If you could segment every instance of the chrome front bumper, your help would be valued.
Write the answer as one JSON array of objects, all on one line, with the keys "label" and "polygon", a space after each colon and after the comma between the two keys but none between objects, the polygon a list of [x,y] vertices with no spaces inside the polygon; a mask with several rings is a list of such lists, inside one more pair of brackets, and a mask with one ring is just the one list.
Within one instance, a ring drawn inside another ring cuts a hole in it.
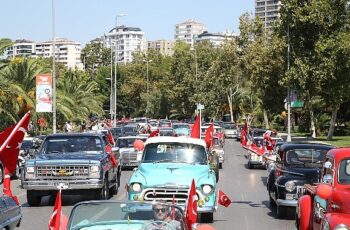
[{"label": "chrome front bumper", "polygon": [[69,190],[88,189],[99,189],[103,187],[103,180],[95,179],[92,179],[88,180],[78,180],[80,181],[72,180],[37,180],[23,181],[21,187],[27,190],[57,190],[57,187],[61,184],[66,185],[65,190]]}]

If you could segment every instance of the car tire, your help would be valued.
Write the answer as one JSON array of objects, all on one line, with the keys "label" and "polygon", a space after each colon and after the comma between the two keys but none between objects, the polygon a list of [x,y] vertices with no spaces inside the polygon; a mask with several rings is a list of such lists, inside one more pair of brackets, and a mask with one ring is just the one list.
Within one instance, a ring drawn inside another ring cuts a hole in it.
[{"label": "car tire", "polygon": [[4,171],[2,166],[0,163],[0,184],[2,184],[4,179]]},{"label": "car tire", "polygon": [[219,169],[222,169],[223,167],[223,163],[219,163]]},{"label": "car tire", "polygon": [[120,185],[120,173],[118,173],[116,177],[116,181],[115,184],[111,187],[109,192],[110,194],[110,196],[116,195],[118,192]]},{"label": "car tire", "polygon": [[287,208],[289,207],[281,206],[277,206],[277,217],[281,219],[282,219],[286,218],[288,209]]},{"label": "car tire", "polygon": [[213,223],[213,213],[201,213],[200,216],[200,222],[203,223]]},{"label": "car tire", "polygon": [[219,170],[215,170],[216,182],[217,184],[219,180]]},{"label": "car tire", "polygon": [[269,188],[268,192],[269,194],[269,202],[271,207],[275,207],[276,205],[275,201],[272,196],[271,194],[273,193],[272,190],[272,188]]},{"label": "car tire", "polygon": [[96,196],[95,199],[98,200],[105,200],[109,199],[109,185],[107,177],[107,175],[104,181],[103,187],[102,188],[97,190],[96,192]]},{"label": "car tire", "polygon": [[248,167],[248,169],[253,169],[254,167],[249,160],[247,165]]},{"label": "car tire", "polygon": [[41,198],[43,198],[39,195],[37,195],[38,192],[34,190],[27,190],[27,202],[29,206],[37,207],[40,206],[41,202]]}]

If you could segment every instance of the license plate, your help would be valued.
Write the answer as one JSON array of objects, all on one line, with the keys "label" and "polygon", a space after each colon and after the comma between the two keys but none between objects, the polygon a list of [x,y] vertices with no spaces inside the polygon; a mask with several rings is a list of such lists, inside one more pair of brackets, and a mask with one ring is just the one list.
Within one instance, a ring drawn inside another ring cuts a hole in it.
[{"label": "license plate", "polygon": [[293,200],[294,198],[294,194],[286,194],[286,200]]},{"label": "license plate", "polygon": [[55,185],[58,189],[68,189],[69,187],[69,183],[67,182],[56,182]]}]

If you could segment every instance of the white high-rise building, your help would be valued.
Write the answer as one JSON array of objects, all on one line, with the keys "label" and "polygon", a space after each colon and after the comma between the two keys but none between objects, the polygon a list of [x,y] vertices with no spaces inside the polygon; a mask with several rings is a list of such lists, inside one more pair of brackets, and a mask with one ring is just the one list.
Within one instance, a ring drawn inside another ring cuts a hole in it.
[{"label": "white high-rise building", "polygon": [[194,21],[193,18],[182,23],[176,24],[175,27],[175,40],[180,40],[185,42],[190,45],[194,43],[194,38],[205,31],[207,31],[207,27],[204,24]]},{"label": "white high-rise building", "polygon": [[[104,46],[108,48],[112,48],[113,52],[118,50],[118,63],[127,63],[132,61],[133,59],[132,53],[137,51],[142,52],[147,51],[147,44],[144,32],[139,28],[134,27],[118,26],[116,31],[116,27],[103,36]],[[118,45],[116,48],[116,43]]]},{"label": "white high-rise building", "polygon": [[19,40],[15,40],[14,44],[11,46],[5,49],[5,53],[4,54],[6,58],[12,58],[17,56],[28,57],[34,55],[35,51],[35,42],[29,40],[21,39]]},{"label": "white high-rise building", "polygon": [[265,28],[267,29],[271,27],[271,23],[272,23],[277,20],[280,16],[280,13],[279,13],[281,6],[281,0],[255,0],[255,16],[257,16],[261,18],[264,23]]},{"label": "white high-rise building", "polygon": [[[61,38],[56,38],[55,41],[55,60],[56,62],[64,64],[66,67],[70,68],[74,68],[83,69],[83,64],[81,61],[81,47],[80,43],[68,40],[69,39]],[[52,41],[44,41],[46,42],[41,42],[36,44],[35,49],[35,56],[38,57],[40,56],[45,58],[52,57],[52,53],[53,43]]]},{"label": "white high-rise building", "polygon": [[224,33],[210,33],[206,31],[197,36],[196,38],[195,36],[195,42],[208,41],[212,43],[215,48],[219,48],[224,41],[227,40],[231,40],[235,38],[235,34],[226,32]]}]

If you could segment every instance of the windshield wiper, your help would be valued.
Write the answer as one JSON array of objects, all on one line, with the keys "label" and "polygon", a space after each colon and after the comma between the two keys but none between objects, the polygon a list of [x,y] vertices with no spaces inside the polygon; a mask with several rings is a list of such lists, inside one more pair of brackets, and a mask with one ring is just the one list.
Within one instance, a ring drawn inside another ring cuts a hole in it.
[{"label": "windshield wiper", "polygon": [[172,162],[175,160],[171,159],[161,159],[163,160],[158,160],[153,162],[151,162],[155,164],[156,163],[168,162]]}]

